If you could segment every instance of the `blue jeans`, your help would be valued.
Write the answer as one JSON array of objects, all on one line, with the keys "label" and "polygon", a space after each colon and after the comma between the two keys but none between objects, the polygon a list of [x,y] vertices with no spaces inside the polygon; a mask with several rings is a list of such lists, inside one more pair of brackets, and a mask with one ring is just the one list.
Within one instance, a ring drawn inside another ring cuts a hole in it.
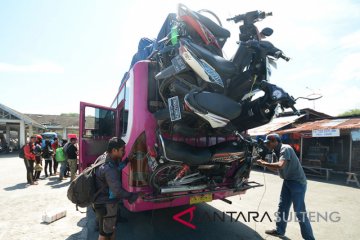
[{"label": "blue jeans", "polygon": [[58,163],[60,163],[60,167],[59,178],[63,178],[64,177],[64,173],[66,169],[67,161],[66,160],[64,161]]},{"label": "blue jeans", "polygon": [[280,201],[278,210],[279,218],[276,224],[276,229],[279,234],[284,235],[286,230],[287,222],[291,205],[293,204],[294,211],[299,222],[303,239],[308,240],[313,240],[315,239],[313,234],[311,225],[306,213],[306,209],[304,200],[305,200],[306,185],[296,181],[290,180],[284,180],[283,183],[280,197]]}]

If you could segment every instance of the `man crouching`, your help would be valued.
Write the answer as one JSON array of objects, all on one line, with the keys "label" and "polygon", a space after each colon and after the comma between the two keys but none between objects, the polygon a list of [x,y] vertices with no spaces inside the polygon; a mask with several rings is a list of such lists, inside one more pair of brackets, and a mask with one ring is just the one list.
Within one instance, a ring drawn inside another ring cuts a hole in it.
[{"label": "man crouching", "polygon": [[[115,240],[116,227],[118,206],[118,202],[124,199],[128,200],[130,204],[134,203],[138,197],[138,194],[128,192],[122,188],[121,178],[121,174],[124,164],[120,164],[125,153],[125,142],[119,138],[113,136],[109,141],[106,153],[105,153],[98,158],[105,159],[105,163],[96,169],[96,187],[100,192],[94,203],[94,207],[99,226],[99,240]],[[123,161],[127,161],[127,159]]]}]

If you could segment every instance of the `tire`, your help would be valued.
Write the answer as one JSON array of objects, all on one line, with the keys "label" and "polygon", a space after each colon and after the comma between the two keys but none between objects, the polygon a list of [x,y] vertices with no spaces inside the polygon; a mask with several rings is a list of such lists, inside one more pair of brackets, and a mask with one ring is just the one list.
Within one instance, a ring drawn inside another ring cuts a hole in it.
[{"label": "tire", "polygon": [[[166,163],[156,169],[152,174],[150,178],[150,186],[156,191],[154,192],[160,193],[161,189],[161,187],[167,186],[167,182],[170,180],[171,180],[176,177],[177,173],[183,168],[182,165],[182,163],[178,163],[168,162],[170,163]],[[163,179],[159,179],[160,176],[158,175],[160,174],[166,170],[167,169],[173,169],[173,171],[167,174],[172,174],[169,176],[164,176]]]}]

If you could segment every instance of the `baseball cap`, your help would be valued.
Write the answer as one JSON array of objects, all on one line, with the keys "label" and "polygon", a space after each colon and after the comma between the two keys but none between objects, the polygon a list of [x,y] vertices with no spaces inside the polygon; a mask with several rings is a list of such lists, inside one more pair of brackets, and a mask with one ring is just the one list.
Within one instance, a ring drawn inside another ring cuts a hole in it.
[{"label": "baseball cap", "polygon": [[265,141],[264,139],[264,143],[266,143],[273,140],[278,140],[276,141],[281,142],[281,138],[278,134],[274,133],[273,134],[269,134],[267,135]]}]

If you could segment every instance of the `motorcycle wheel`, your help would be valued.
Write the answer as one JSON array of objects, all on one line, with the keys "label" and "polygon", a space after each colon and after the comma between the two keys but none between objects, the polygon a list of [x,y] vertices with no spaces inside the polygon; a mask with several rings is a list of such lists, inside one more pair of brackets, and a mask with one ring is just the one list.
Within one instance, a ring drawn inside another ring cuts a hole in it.
[{"label": "motorcycle wheel", "polygon": [[181,170],[183,168],[181,163],[166,163],[156,169],[152,174],[150,178],[150,183],[151,187],[153,187],[155,191],[159,193],[162,187],[168,186],[168,182],[176,177],[176,176]]},{"label": "motorcycle wheel", "polygon": [[248,164],[243,164],[236,172],[234,176],[234,188],[237,189],[241,188],[247,181],[248,180],[250,171],[250,166],[249,168]]}]

